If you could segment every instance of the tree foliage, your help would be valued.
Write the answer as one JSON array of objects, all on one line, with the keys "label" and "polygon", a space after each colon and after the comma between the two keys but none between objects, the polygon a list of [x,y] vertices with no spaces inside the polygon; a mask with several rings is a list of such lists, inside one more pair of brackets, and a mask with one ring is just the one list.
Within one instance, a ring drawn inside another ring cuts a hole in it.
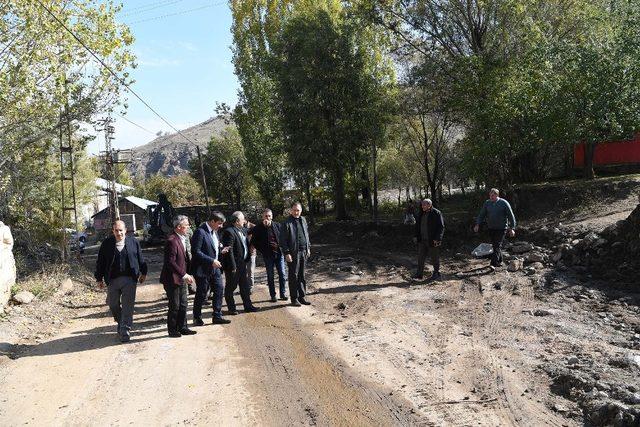
[{"label": "tree foliage", "polygon": [[203,204],[201,186],[190,174],[182,174],[168,177],[161,174],[156,174],[149,177],[143,182],[138,184],[134,190],[134,194],[139,197],[154,201],[158,201],[158,195],[164,193],[173,206],[190,206]]}]

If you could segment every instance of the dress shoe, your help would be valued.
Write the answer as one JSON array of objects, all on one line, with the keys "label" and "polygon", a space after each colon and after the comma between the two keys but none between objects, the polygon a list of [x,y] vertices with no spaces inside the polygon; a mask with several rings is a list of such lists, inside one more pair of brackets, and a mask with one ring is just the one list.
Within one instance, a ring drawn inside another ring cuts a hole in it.
[{"label": "dress shoe", "polygon": [[126,331],[120,334],[120,341],[123,343],[129,342],[130,340],[130,333],[127,331]]},{"label": "dress shoe", "polygon": [[288,300],[288,297],[285,295],[282,296],[281,295],[279,299],[284,301]]},{"label": "dress shoe", "polygon": [[177,331],[173,331],[168,333],[169,337],[176,338],[180,337],[183,335],[179,332]]},{"label": "dress shoe", "polygon": [[300,304],[305,305],[311,305],[311,303],[307,301],[303,298],[299,298],[298,300]]},{"label": "dress shoe", "polygon": [[441,280],[441,274],[439,272],[435,272],[430,276],[429,281],[437,281]]},{"label": "dress shoe", "polygon": [[270,299],[270,302],[277,302],[277,298],[274,296],[273,295]]},{"label": "dress shoe", "polygon": [[231,323],[231,321],[223,318],[214,318],[212,322],[212,324],[227,324]]},{"label": "dress shoe", "polygon": [[416,274],[411,277],[411,278],[415,280],[421,280],[423,279],[423,275]]},{"label": "dress shoe", "polygon": [[258,307],[252,306],[244,310],[246,312],[256,312],[260,310]]},{"label": "dress shoe", "polygon": [[193,325],[196,326],[203,326],[204,324],[203,320],[200,318],[195,318],[193,321]]},{"label": "dress shoe", "polygon": [[230,310],[226,313],[229,315],[237,315],[240,313],[236,310]]},{"label": "dress shoe", "polygon": [[185,335],[193,335],[197,334],[197,331],[192,330],[187,328],[184,328],[180,330],[180,334]]},{"label": "dress shoe", "polygon": [[292,300],[292,303],[291,301],[290,305],[295,307],[299,307],[301,306],[300,302],[299,302],[296,300]]}]

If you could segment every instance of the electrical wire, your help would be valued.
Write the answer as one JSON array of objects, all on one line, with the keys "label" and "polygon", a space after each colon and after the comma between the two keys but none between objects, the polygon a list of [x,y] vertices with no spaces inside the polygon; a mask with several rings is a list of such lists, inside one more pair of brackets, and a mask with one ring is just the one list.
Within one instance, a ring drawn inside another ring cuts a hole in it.
[{"label": "electrical wire", "polygon": [[185,14],[201,10],[208,8],[219,6],[224,4],[227,2],[220,2],[191,9],[180,11],[173,13],[158,16],[150,18],[143,19],[125,23],[128,25],[132,25],[152,21],[158,20],[166,18]]},{"label": "electrical wire", "polygon": [[[158,5],[161,5],[157,7],[159,7],[164,4],[169,3],[176,2],[176,0],[159,0],[161,1],[152,2],[142,5],[130,8],[126,7],[122,9],[124,12],[133,11],[141,9],[144,9]],[[177,0],[180,1],[184,1],[182,0]]]},{"label": "electrical wire", "polygon": [[129,123],[150,134],[156,135],[155,134],[155,133],[136,123],[129,119],[123,115],[118,113],[116,113],[117,115]]},{"label": "electrical wire", "polygon": [[185,0],[169,0],[171,1],[166,1],[161,4],[144,9],[131,12],[129,12],[123,13],[118,16],[123,17],[141,14],[149,12],[153,10],[169,6],[183,1]]},{"label": "electrical wire", "polygon": [[157,111],[130,87],[122,77],[121,77],[90,48],[54,13],[40,0],[35,1],[87,51],[115,78],[134,96],[153,113],[172,129],[187,141],[198,147],[198,145],[172,124]]}]

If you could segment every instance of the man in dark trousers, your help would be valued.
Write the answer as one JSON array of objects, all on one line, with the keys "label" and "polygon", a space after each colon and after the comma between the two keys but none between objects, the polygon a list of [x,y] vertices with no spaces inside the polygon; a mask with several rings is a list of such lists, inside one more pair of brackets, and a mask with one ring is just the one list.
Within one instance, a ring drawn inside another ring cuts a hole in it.
[{"label": "man in dark trousers", "polygon": [[251,245],[257,249],[262,255],[265,264],[269,291],[272,302],[277,302],[276,296],[274,270],[274,265],[277,271],[279,280],[279,294],[280,300],[287,300],[286,291],[286,282],[284,261],[284,257],[279,247],[280,231],[281,228],[278,222],[273,221],[273,212],[269,209],[264,209],[262,216],[262,221],[249,231],[251,238]]},{"label": "man in dark trousers", "polygon": [[193,322],[196,327],[204,325],[202,318],[202,307],[210,288],[213,294],[213,324],[226,324],[231,322],[222,317],[221,309],[224,289],[221,271],[222,265],[220,261],[222,256],[218,231],[226,220],[221,212],[213,212],[208,219],[195,231],[191,240],[192,270],[196,283],[196,293],[193,305]]},{"label": "man in dark trousers", "polygon": [[301,216],[302,212],[302,205],[297,202],[291,205],[289,218],[282,224],[280,236],[280,247],[287,263],[290,295],[292,306],[310,305],[306,298],[306,290],[305,269],[307,260],[310,255],[310,243],[307,223],[305,218]]},{"label": "man in dark trousers", "polygon": [[489,199],[485,201],[476,220],[474,231],[478,232],[481,224],[486,221],[493,249],[490,265],[491,271],[502,265],[502,257],[501,248],[506,234],[508,233],[509,237],[515,237],[516,218],[508,201],[499,197],[499,190],[495,188],[491,188],[489,195]]},{"label": "man in dark trousers", "polygon": [[421,208],[416,219],[415,234],[414,240],[418,246],[418,267],[417,272],[414,278],[419,279],[423,278],[426,256],[430,255],[431,261],[433,268],[433,272],[429,280],[433,281],[441,279],[440,270],[440,248],[444,232],[444,222],[442,214],[438,209],[434,208],[431,199],[425,199],[421,201]]},{"label": "man in dark trousers", "polygon": [[115,320],[118,325],[117,332],[122,342],[128,342],[130,338],[137,283],[142,283],[146,280],[147,268],[138,240],[131,236],[126,236],[126,226],[123,221],[118,220],[113,223],[112,229],[113,235],[104,240],[100,246],[96,265],[95,276],[99,287],[103,288],[106,282],[107,288],[107,303]]},{"label": "man in dark trousers", "polygon": [[230,226],[224,229],[222,237],[223,246],[229,250],[225,255],[224,261],[225,281],[225,287],[224,294],[229,314],[234,315],[238,314],[234,298],[234,292],[239,287],[242,300],[245,312],[254,312],[259,310],[252,303],[250,297],[247,265],[251,260],[249,244],[246,233],[244,213],[237,211],[231,215],[230,222]]},{"label": "man in dark trousers", "polygon": [[194,279],[188,272],[190,268],[190,261],[187,250],[187,230],[189,226],[188,216],[178,215],[173,220],[174,232],[167,237],[164,253],[164,262],[160,277],[160,281],[164,286],[168,301],[167,327],[169,336],[174,338],[197,333],[190,329],[186,326],[186,318],[188,299],[188,284],[193,283]]}]

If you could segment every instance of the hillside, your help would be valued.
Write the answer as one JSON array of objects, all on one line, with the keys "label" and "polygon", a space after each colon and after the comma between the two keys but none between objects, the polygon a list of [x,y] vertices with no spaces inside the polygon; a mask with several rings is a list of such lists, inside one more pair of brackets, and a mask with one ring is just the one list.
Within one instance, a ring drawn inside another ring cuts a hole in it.
[{"label": "hillside", "polygon": [[[180,134],[175,133],[160,136],[146,144],[133,149],[134,162],[129,166],[129,170],[134,178],[139,179],[144,178],[159,172],[168,176],[180,174],[189,170],[188,162],[197,155],[195,146],[187,141]],[[204,150],[212,136],[221,134],[228,125],[221,117],[215,117],[181,131],[189,138],[196,143]]]}]

